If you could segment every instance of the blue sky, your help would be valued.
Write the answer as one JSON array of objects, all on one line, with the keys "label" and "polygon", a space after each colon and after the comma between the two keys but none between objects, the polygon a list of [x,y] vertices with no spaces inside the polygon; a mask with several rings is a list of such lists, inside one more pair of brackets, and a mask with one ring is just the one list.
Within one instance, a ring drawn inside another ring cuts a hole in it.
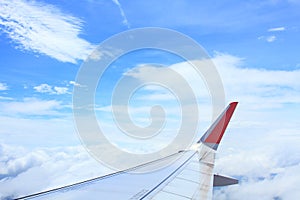
[{"label": "blue sky", "polygon": [[[185,1],[181,0],[163,1],[130,1],[116,0],[50,1],[2,0],[0,4],[0,51],[1,55],[0,76],[0,173],[0,198],[13,193],[23,194],[57,186],[101,174],[108,171],[104,167],[89,173],[80,171],[82,166],[96,168],[97,163],[82,151],[75,129],[72,113],[72,93],[78,71],[82,63],[98,44],[117,33],[135,28],[152,27],[160,27],[172,29],[184,33],[202,45],[212,58],[222,78],[226,96],[226,102],[237,100],[241,103],[220,149],[216,170],[232,176],[244,177],[242,185],[215,191],[215,199],[238,199],[247,195],[251,199],[270,199],[275,198],[292,199],[298,195],[300,190],[293,184],[299,177],[293,177],[293,172],[300,169],[299,143],[300,139],[299,113],[300,105],[300,35],[300,0],[230,1]],[[98,116],[102,121],[105,130],[115,131],[109,111],[110,92],[117,80],[129,70],[146,63],[164,65],[176,70],[195,82],[191,71],[185,70],[183,59],[165,52],[149,50],[142,50],[122,57],[114,62],[105,74],[102,87],[98,88],[96,97]],[[171,94],[166,91],[154,91],[152,94],[149,90],[140,92],[136,97],[137,101],[132,110],[137,123],[147,124],[148,115],[143,115],[142,111],[147,111],[146,104],[160,103],[166,106]],[[40,180],[56,171],[46,170],[47,166],[53,166],[49,160],[54,161],[61,158],[61,153],[66,160],[56,168],[66,170],[68,175],[57,173],[57,178],[34,188],[20,189],[22,184],[31,175]],[[204,85],[200,83],[202,89],[197,97],[203,100],[200,106],[203,112],[200,118],[203,122],[198,129],[203,132],[209,123],[211,115],[209,108],[209,96]],[[162,147],[143,144],[137,149],[127,144],[123,148],[141,152]],[[174,120],[167,124],[167,136],[178,121]],[[171,103],[167,109],[176,120],[172,112],[177,109],[172,107],[177,103]],[[112,133],[110,137],[120,144],[128,142],[118,140],[118,136]],[[82,161],[81,165],[77,167],[74,157],[79,156]],[[135,73],[132,77],[143,80],[143,74]],[[144,103],[145,95],[151,95],[149,102]],[[289,182],[288,187],[282,188],[281,182]],[[259,191],[253,195],[253,190]]]}]

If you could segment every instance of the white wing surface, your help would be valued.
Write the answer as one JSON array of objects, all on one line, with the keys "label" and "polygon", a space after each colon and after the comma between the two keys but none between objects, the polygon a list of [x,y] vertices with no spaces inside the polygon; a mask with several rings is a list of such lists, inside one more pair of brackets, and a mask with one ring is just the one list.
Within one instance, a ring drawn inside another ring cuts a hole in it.
[{"label": "white wing surface", "polygon": [[[214,176],[213,171],[216,151],[223,135],[238,102],[233,102],[228,106],[191,150],[183,150],[161,159],[138,166],[127,170],[114,173],[62,187],[18,198],[16,199],[41,199],[45,200],[50,199],[68,200],[85,199],[129,199],[133,200],[140,199],[146,199],[165,200],[170,199],[174,200],[178,199],[182,200],[191,199],[211,199],[212,193],[213,185],[228,185],[238,183],[234,179],[223,177],[218,175],[217,178],[223,182],[217,184],[218,180],[213,180]],[[167,163],[175,158],[173,163],[161,169],[147,173],[132,173],[140,170],[147,171],[147,168],[152,169],[157,165],[161,166],[165,162]]]}]

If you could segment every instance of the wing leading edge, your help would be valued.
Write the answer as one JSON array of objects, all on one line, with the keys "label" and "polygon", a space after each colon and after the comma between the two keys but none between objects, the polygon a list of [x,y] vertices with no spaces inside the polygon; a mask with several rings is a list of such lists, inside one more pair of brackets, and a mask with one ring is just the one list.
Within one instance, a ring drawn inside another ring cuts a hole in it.
[{"label": "wing leading edge", "polygon": [[[237,180],[219,175],[214,175],[213,172],[216,151],[237,105],[237,102],[232,102],[227,107],[210,127],[192,149],[180,151],[164,158],[141,165],[127,170],[114,173],[66,186],[18,198],[16,199],[155,199],[159,200],[172,199],[211,199],[213,186],[222,186],[236,184]],[[148,173],[142,174],[138,174],[128,173],[141,168],[146,168],[169,159],[174,159],[175,156],[179,158],[170,165],[162,169]]]}]

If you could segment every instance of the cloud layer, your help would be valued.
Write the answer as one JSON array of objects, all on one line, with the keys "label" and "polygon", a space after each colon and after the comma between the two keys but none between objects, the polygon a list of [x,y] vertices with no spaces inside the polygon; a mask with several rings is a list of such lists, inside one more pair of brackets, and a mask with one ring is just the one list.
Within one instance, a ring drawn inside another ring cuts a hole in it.
[{"label": "cloud layer", "polygon": [[277,102],[278,103],[300,103],[300,96],[298,95],[300,90],[300,84],[298,80],[300,76],[300,69],[288,70],[272,70],[252,68],[248,68],[244,67],[245,61],[241,58],[226,54],[217,54],[213,60],[218,68],[220,74],[224,82],[224,86],[227,91],[226,92],[229,97],[234,96],[238,97],[241,101],[249,103],[256,103],[252,100],[260,100],[264,99],[264,101],[256,101],[273,106],[278,106]]},{"label": "cloud layer", "polygon": [[300,178],[297,172],[300,168],[300,149],[299,145],[300,137],[300,126],[297,120],[300,116],[298,112],[294,112],[299,109],[300,101],[300,84],[298,80],[300,77],[300,69],[288,70],[270,70],[244,67],[245,60],[228,54],[217,54],[213,60],[216,64],[223,80],[228,100],[238,100],[240,103],[222,143],[219,152],[215,171],[219,173],[237,177],[241,180],[239,185],[221,188],[215,190],[214,199],[296,199],[299,195],[299,187],[297,182]]},{"label": "cloud layer", "polygon": [[[245,59],[227,54],[217,53],[212,59],[217,67],[223,81],[228,101],[238,100],[240,102],[227,132],[220,146],[215,171],[221,174],[233,176],[240,179],[239,185],[214,190],[216,199],[294,199],[299,196],[299,188],[297,182],[300,178],[298,174],[300,163],[300,148],[298,142],[300,138],[299,112],[300,98],[299,94],[300,90],[300,70],[275,70],[248,68],[244,66]],[[52,141],[51,145],[55,144],[64,146],[72,140],[76,140],[73,134],[71,119],[67,117],[62,119],[57,118],[47,119],[25,119],[17,116],[21,115],[32,114],[32,115],[58,113],[63,105],[59,101],[49,100],[25,99],[21,101],[1,102],[1,111],[9,117],[1,117],[0,123],[1,127],[0,135],[3,142],[0,147],[1,168],[0,195],[5,196],[10,196],[14,194],[26,194],[40,190],[70,183],[102,173],[85,154],[76,148],[62,147],[58,149],[48,149],[40,148],[29,150],[23,147],[11,147],[5,144],[12,141],[26,147],[26,137],[37,146],[45,144],[45,140]],[[184,63],[177,63],[171,67],[189,79],[194,88],[200,90],[199,83],[199,77],[195,77],[194,72]],[[170,97],[168,93],[163,93],[155,87],[148,86],[144,90],[153,92],[149,101],[157,101],[163,102]],[[143,70],[156,70],[145,66],[139,70],[127,75],[140,80],[145,80]],[[148,113],[147,108],[141,107],[131,111],[135,113]],[[149,149],[144,146],[139,150],[143,152],[155,147],[152,143]],[[200,133],[205,132],[205,124],[200,124]],[[117,141],[121,137],[117,134],[109,135]],[[100,111],[109,112],[110,108],[99,108]],[[209,109],[208,103],[204,101],[202,107]],[[142,102],[146,100],[143,96],[136,96]],[[136,115],[142,120],[148,117]],[[110,126],[104,119],[104,126]],[[45,91],[49,91],[49,87],[44,86]],[[39,185],[32,182],[38,179]],[[157,141],[158,149],[162,143]],[[130,144],[123,141],[125,147]],[[23,183],[32,183],[25,187]],[[205,98],[201,94],[197,98]],[[69,82],[75,86],[76,82]],[[137,146],[131,146],[131,150]],[[177,84],[175,79],[173,84]]]},{"label": "cloud layer", "polygon": [[0,185],[0,199],[4,199],[9,197],[14,198],[29,194],[30,194],[68,184],[81,181],[84,179],[92,178],[110,172],[108,170],[92,159],[82,147],[49,148],[33,150],[28,150],[28,149],[16,146],[11,146],[0,144],[0,174],[1,178]]},{"label": "cloud layer", "polygon": [[79,35],[82,30],[82,20],[73,16],[64,13],[54,6],[43,3],[39,3],[34,1],[18,0],[4,0],[0,2],[0,30],[6,33],[9,38],[17,45],[16,48],[36,52],[34,53],[44,54],[60,61],[67,62],[76,63],[77,60],[85,59],[91,52],[94,48],[94,46],[84,39],[80,38]]},{"label": "cloud layer", "polygon": [[[238,177],[240,181],[239,185],[215,189],[214,194],[214,199],[222,200],[225,199],[260,199],[264,200],[275,199],[296,199],[300,196],[298,181],[300,177],[298,173],[297,173],[300,169],[299,152],[298,154],[299,148],[288,147],[278,141],[269,145],[265,145],[262,142],[257,142],[261,145],[264,145],[260,148],[254,147],[254,150],[238,150],[235,152],[227,153],[227,155],[223,155],[217,160],[216,171],[220,173]],[[292,145],[298,145],[296,141]],[[299,135],[297,139],[299,140]]]},{"label": "cloud layer", "polygon": [[[218,157],[215,171],[222,174],[236,177],[240,179],[240,184],[235,186],[220,188],[215,190],[214,199],[296,199],[299,195],[299,187],[296,181],[300,179],[297,172],[300,168],[300,149],[299,145],[300,137],[300,126],[298,122],[300,115],[296,110],[299,109],[300,101],[300,82],[299,84],[300,73],[300,69],[284,70],[275,70],[261,69],[245,67],[245,60],[241,58],[227,54],[220,53],[216,53],[212,60],[215,64],[222,78],[227,97],[227,101],[239,101],[240,103],[234,116],[227,133],[221,145]],[[185,63],[179,63],[170,66],[188,80],[194,90],[201,91],[204,87],[192,68]],[[154,73],[160,70],[154,66],[142,66],[129,73],[124,74],[146,82],[155,74],[158,76],[165,76],[161,73]],[[159,102],[162,97],[159,92],[159,88],[149,87],[145,88],[154,91],[154,95],[150,95],[148,99],[144,98],[144,101],[150,102],[155,100]],[[174,79],[171,83],[180,87],[180,82]],[[203,91],[197,98],[208,98]]]}]

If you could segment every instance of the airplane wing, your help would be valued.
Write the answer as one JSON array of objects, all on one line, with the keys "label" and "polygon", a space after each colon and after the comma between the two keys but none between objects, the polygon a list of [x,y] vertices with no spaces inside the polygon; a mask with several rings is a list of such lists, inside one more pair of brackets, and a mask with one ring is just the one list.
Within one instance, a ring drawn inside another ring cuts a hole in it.
[{"label": "airplane wing", "polygon": [[[64,199],[68,200],[79,199],[128,199],[132,200],[143,199],[156,199],[154,200],[178,199],[182,200],[189,199],[212,199],[212,186],[224,186],[238,183],[236,179],[213,174],[213,170],[216,151],[238,102],[231,102],[228,106],[221,114],[196,144],[190,149],[177,152],[164,158],[140,165],[130,169],[113,173],[103,176],[62,187],[22,197],[15,199]],[[170,165],[158,170],[141,174],[132,172],[141,169],[146,170],[147,168],[151,169],[156,165],[172,160],[177,157],[177,160]]]}]

